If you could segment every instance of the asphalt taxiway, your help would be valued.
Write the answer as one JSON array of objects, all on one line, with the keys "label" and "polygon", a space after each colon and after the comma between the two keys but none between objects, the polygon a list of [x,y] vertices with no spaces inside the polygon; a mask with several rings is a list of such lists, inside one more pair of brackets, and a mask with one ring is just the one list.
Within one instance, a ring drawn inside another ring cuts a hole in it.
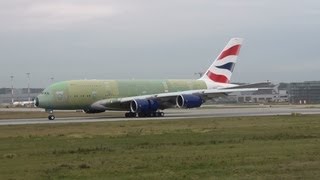
[{"label": "asphalt taxiway", "polygon": [[107,117],[102,116],[96,117],[74,117],[62,118],[56,117],[56,119],[49,121],[46,117],[42,118],[32,119],[20,119],[0,120],[0,125],[15,125],[38,124],[44,124],[67,123],[78,123],[95,122],[118,121],[143,120],[154,120],[187,119],[196,118],[219,117],[256,116],[284,115],[297,114],[320,114],[320,110],[318,107],[314,108],[310,108],[302,106],[279,106],[261,107],[230,107],[218,108],[210,107],[194,109],[175,109],[165,110],[165,117],[149,118],[124,118],[119,116]]}]

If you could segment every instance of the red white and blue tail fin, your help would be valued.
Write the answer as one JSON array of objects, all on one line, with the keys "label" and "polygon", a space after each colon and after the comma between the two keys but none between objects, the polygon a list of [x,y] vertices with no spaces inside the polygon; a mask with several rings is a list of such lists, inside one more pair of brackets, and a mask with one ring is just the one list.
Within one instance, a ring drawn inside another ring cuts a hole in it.
[{"label": "red white and blue tail fin", "polygon": [[243,39],[241,38],[232,38],[225,47],[213,63],[206,72],[200,79],[201,80],[205,80],[206,82],[215,83],[221,83],[228,84],[230,81],[234,67],[236,63],[237,59]]}]

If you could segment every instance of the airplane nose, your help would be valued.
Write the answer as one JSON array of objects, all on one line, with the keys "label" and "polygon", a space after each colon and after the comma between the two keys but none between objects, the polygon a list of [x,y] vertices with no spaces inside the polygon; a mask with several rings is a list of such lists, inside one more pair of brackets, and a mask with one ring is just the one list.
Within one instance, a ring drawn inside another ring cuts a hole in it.
[{"label": "airplane nose", "polygon": [[37,108],[39,105],[39,100],[37,96],[34,100],[34,103]]}]

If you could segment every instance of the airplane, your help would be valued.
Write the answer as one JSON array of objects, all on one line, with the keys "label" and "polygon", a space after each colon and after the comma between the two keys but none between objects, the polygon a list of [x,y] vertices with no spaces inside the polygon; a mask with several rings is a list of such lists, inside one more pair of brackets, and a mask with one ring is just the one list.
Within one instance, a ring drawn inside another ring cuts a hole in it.
[{"label": "airplane", "polygon": [[165,115],[161,110],[169,108],[198,108],[207,100],[226,95],[233,92],[254,91],[259,89],[254,87],[259,84],[239,85],[230,83],[231,76],[235,66],[243,40],[242,38],[232,38],[227,44],[200,79],[188,80],[176,80],[172,79],[164,80],[73,80],[54,83],[48,87],[39,95],[34,100],[35,106],[45,109],[49,114],[48,119],[54,120],[53,110],[77,110],[81,109],[86,113],[101,113],[109,110],[118,111],[126,111],[125,117],[161,117]]}]

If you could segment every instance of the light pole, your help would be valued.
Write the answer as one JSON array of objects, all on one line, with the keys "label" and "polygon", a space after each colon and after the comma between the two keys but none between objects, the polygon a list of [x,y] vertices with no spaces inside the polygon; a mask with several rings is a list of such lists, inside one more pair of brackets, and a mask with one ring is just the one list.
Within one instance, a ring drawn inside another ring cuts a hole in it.
[{"label": "light pole", "polygon": [[30,99],[30,73],[25,73],[27,74],[28,82],[28,101],[32,101]]},{"label": "light pole", "polygon": [[14,103],[13,92],[13,80],[14,76],[12,75],[10,76],[11,80],[11,103],[13,104]]}]

